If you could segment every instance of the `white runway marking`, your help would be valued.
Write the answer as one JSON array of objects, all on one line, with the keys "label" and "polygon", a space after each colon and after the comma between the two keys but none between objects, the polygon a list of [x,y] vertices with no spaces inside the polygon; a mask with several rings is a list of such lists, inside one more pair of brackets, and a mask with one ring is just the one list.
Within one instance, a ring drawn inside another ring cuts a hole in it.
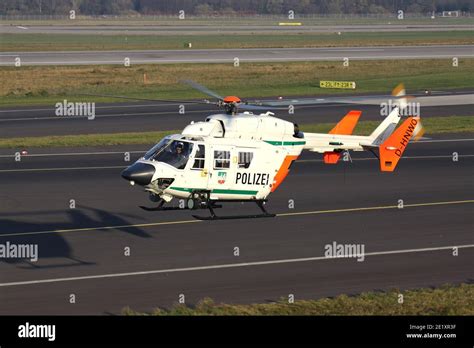
[{"label": "white runway marking", "polygon": [[[38,117],[16,118],[0,118],[0,122],[15,121],[31,121],[35,120],[37,121],[46,120],[50,120],[54,119],[56,120],[87,119],[87,116],[47,116],[45,117]],[[174,115],[178,117],[183,115],[180,115],[179,113],[177,109],[175,113],[171,112],[173,111],[155,112],[132,113],[116,114],[112,114],[96,115],[95,118],[114,117],[139,116],[146,116],[169,115]],[[185,113],[208,113],[217,111],[212,109],[210,110],[189,110]]]},{"label": "white runway marking", "polygon": [[[9,169],[0,170],[0,173],[19,172],[51,171],[76,170],[85,170],[108,169],[124,168],[134,162],[131,161],[121,166],[104,166],[82,167],[78,167],[38,168]],[[47,157],[51,156],[90,155],[103,155],[124,154],[124,152],[104,152],[100,153],[74,153],[70,154],[66,153],[62,154],[46,154],[28,155],[22,156],[23,158],[28,157]],[[429,155],[425,156],[404,156],[403,159],[429,159],[452,158],[452,155]],[[322,159],[309,159],[305,160],[297,160],[296,163],[301,163],[322,162]],[[358,161],[379,160],[374,157],[368,157],[366,158],[353,158],[350,160],[354,162]],[[462,154],[457,156],[460,158],[467,158],[474,157],[474,154]],[[0,158],[11,158],[16,157],[13,155],[0,155]],[[131,153],[143,153],[146,151],[125,151]]]},{"label": "white runway marking", "polygon": [[118,168],[126,169],[124,168],[128,165],[124,165],[120,166],[105,166],[99,167],[101,166],[93,167],[73,167],[67,168],[69,167],[59,168],[41,168],[19,169],[14,169],[0,170],[0,173],[19,172],[31,172],[52,171],[61,171],[82,170],[88,170],[109,169],[120,169]]},{"label": "white runway marking", "polygon": [[[37,235],[59,233],[86,232],[104,230],[110,230],[126,228],[143,228],[170,225],[174,225],[194,223],[199,223],[203,221],[199,220],[179,220],[177,221],[172,221],[158,222],[139,224],[88,227],[72,229],[61,229],[42,231],[23,232],[15,233],[6,233],[0,234],[0,238],[17,236]],[[329,214],[351,212],[399,209],[398,205],[388,205],[386,206],[358,207],[327,210],[319,210],[276,214],[277,217],[288,217],[306,215],[314,215]],[[424,207],[444,205],[451,205],[470,204],[474,203],[474,200],[461,200],[459,201],[449,201],[431,202],[407,204],[404,205],[404,209],[415,207]]]},{"label": "white runway marking", "polygon": [[[119,154],[123,155],[126,152],[131,153],[129,154],[136,153],[142,153],[144,154],[146,150],[139,150],[135,151],[113,151],[107,152],[103,151],[99,152],[88,152],[66,153],[52,153],[34,154],[22,155],[23,158],[30,157],[40,157],[61,156],[79,156],[100,155],[110,155]],[[13,158],[16,156],[14,155],[0,155],[0,158]]]},{"label": "white runway marking", "polygon": [[[221,269],[225,269],[271,265],[307,262],[335,260],[341,258],[335,257],[316,256],[316,257],[285,259],[261,261],[202,266],[164,269],[132,272],[92,275],[73,277],[55,278],[34,280],[13,282],[0,283],[0,287],[7,287],[39,284],[65,282],[85,280],[113,278],[145,275],[175,273],[212,270]],[[455,248],[461,249],[474,248],[474,244],[468,244],[464,245],[457,245],[425,248],[384,251],[373,252],[365,253],[364,257],[375,256],[404,254],[452,250]]]},{"label": "white runway marking", "polygon": [[[181,104],[171,103],[160,103],[156,104],[147,104],[135,105],[137,104],[131,105],[122,105],[100,106],[96,106],[95,109],[96,109],[129,108],[145,107],[164,106],[177,106]],[[46,111],[50,111],[54,112],[56,108],[52,107],[51,108],[29,109],[16,109],[0,110],[0,113],[21,112],[29,112]]]},{"label": "white runway marking", "polygon": [[419,143],[433,143],[450,142],[459,142],[470,141],[474,141],[474,139],[472,138],[460,138],[458,139],[439,139],[433,140],[435,139],[429,140],[421,140],[417,142]]},{"label": "white runway marking", "polygon": [[[96,109],[103,109],[126,108],[149,107],[172,106],[178,106],[182,104],[168,103],[162,103],[160,104],[130,105],[97,106]],[[344,107],[352,105],[361,105],[354,103],[346,103],[342,104],[333,102],[325,104],[305,105],[299,105],[295,107],[295,111],[302,109],[315,108]],[[172,114],[172,111],[166,111],[164,112],[138,113],[109,114],[96,115],[96,117],[117,116],[133,116],[137,115],[160,114]],[[21,112],[28,112],[47,111],[54,112],[55,108],[43,108],[41,109],[14,109],[0,110],[0,113]],[[10,119],[0,119],[0,121],[30,120],[51,119],[67,119],[67,117],[50,117],[45,117],[14,118]],[[216,112],[215,108],[210,110],[192,110],[186,111],[186,113],[197,112]],[[191,107],[197,105],[190,102],[186,106]],[[280,110],[287,110],[287,108],[277,109]],[[290,100],[290,98],[286,98],[283,100]],[[177,115],[183,116],[182,115],[177,113]]]}]

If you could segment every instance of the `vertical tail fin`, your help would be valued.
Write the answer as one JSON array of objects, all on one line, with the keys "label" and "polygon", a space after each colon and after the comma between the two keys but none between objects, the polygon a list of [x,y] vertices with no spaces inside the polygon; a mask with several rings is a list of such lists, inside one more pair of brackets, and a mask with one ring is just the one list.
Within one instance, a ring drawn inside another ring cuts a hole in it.
[{"label": "vertical tail fin", "polygon": [[329,134],[350,135],[353,131],[357,123],[362,112],[363,111],[361,111],[352,110],[343,117],[336,125],[336,126],[329,131]]},{"label": "vertical tail fin", "polygon": [[396,106],[385,119],[374,131],[370,136],[372,141],[373,145],[379,145],[392,134],[401,118],[400,115],[400,110],[403,110],[407,106],[407,102],[406,91],[404,85],[401,83],[392,90],[392,94],[395,98],[395,104]]},{"label": "vertical tail fin", "polygon": [[[336,126],[329,131],[329,134],[347,135],[351,135],[361,115],[362,111],[352,110],[343,117],[336,125]],[[341,156],[341,152],[325,152],[323,156],[324,163],[329,164],[337,164]]]},{"label": "vertical tail fin", "polygon": [[399,114],[399,107],[395,107],[390,113],[379,125],[372,133],[369,137],[373,145],[379,145],[385,141],[393,132],[398,124],[401,118]]},{"label": "vertical tail fin", "polygon": [[[394,88],[391,94],[396,98],[394,103],[395,107],[386,118],[374,131],[369,137],[372,142],[372,144],[377,146],[383,143],[394,131],[397,125],[401,118],[401,114],[403,114],[403,110],[408,106],[408,99],[414,98],[410,96],[406,96],[405,88],[403,84],[400,84]],[[424,129],[419,119],[418,118],[418,123],[413,135],[414,142],[422,137],[424,133]]]},{"label": "vertical tail fin", "polygon": [[419,117],[408,117],[398,129],[379,146],[380,164],[381,171],[393,171],[401,157],[414,133],[420,121]]}]

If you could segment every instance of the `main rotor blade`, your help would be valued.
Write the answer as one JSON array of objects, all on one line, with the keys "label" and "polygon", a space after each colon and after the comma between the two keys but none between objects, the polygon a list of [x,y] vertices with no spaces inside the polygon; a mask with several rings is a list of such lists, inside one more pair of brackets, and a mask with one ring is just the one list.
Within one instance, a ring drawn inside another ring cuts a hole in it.
[{"label": "main rotor blade", "polygon": [[88,96],[99,97],[105,97],[121,99],[132,100],[150,101],[159,102],[181,103],[192,104],[210,104],[217,105],[217,103],[208,101],[197,101],[187,100],[165,99],[159,99],[143,98],[135,97],[119,96],[103,94],[95,94],[79,93],[78,95]]},{"label": "main rotor blade", "polygon": [[223,100],[224,98],[215,92],[200,84],[194,81],[190,80],[182,80],[180,81],[208,95],[216,98],[220,100]]},{"label": "main rotor blade", "polygon": [[389,95],[368,95],[366,96],[347,96],[336,97],[338,96],[331,97],[309,98],[294,98],[279,100],[265,100],[248,102],[255,105],[264,106],[287,106],[291,105],[295,106],[300,105],[309,105],[328,104],[332,103],[339,104],[362,104],[377,105],[383,102],[387,102],[389,100],[396,100],[404,97],[400,97]]},{"label": "main rotor blade", "polygon": [[275,110],[287,110],[287,107],[270,106],[266,106],[249,104],[242,104],[242,103],[237,105],[237,109],[248,110],[258,110],[262,111]]}]

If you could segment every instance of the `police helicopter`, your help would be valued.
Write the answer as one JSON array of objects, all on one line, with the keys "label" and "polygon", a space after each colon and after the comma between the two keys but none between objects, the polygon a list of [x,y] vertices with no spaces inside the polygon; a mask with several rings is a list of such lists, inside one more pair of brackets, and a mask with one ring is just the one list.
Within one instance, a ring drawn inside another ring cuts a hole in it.
[{"label": "police helicopter", "polygon": [[[185,81],[191,86],[217,99],[215,103],[205,100],[206,105],[212,103],[224,109],[223,113],[209,115],[204,121],[192,122],[179,134],[167,135],[120,175],[132,185],[142,186],[156,206],[140,208],[151,211],[182,209],[165,205],[175,199],[184,199],[188,210],[209,209],[210,216],[193,215],[196,219],[207,220],[266,217],[276,216],[266,211],[265,205],[270,194],[278,188],[287,176],[292,165],[304,150],[321,153],[325,164],[336,164],[344,151],[370,151],[379,159],[381,171],[393,172],[410,139],[421,135],[421,125],[419,117],[409,117],[397,128],[401,115],[399,110],[407,104],[403,85],[396,86],[390,98],[395,98],[397,105],[369,136],[351,135],[362,111],[351,111],[327,134],[301,132],[297,124],[275,117],[269,110],[290,105],[303,105],[333,102],[352,103],[359,97],[307,98],[295,100],[260,101],[246,102],[235,96],[224,97],[193,81]],[[214,211],[226,202],[254,202],[260,209],[262,213],[251,215],[218,216]],[[265,113],[253,114],[254,110],[265,110]],[[152,99],[162,101],[177,101]]]}]

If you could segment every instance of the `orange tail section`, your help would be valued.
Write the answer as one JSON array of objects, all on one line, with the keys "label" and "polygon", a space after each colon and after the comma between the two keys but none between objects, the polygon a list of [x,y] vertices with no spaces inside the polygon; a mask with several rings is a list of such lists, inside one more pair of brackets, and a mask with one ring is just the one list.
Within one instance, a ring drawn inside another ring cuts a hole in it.
[{"label": "orange tail section", "polygon": [[419,117],[408,117],[400,127],[393,132],[391,136],[386,139],[379,147],[380,161],[380,165],[381,171],[393,171],[401,157],[414,133],[420,121]]},{"label": "orange tail section", "polygon": [[346,116],[338,122],[334,128],[329,131],[329,134],[350,135],[351,135],[357,123],[362,112],[360,111],[351,110]]},{"label": "orange tail section", "polygon": [[[338,122],[334,128],[329,131],[329,134],[347,135],[351,135],[358,121],[362,111],[351,110],[345,117]],[[325,164],[337,164],[341,156],[341,152],[324,152],[323,159]]]},{"label": "orange tail section", "polygon": [[272,187],[271,192],[274,192],[287,176],[290,170],[290,168],[293,163],[299,157],[297,156],[286,156],[282,164],[274,178],[274,179]]}]

